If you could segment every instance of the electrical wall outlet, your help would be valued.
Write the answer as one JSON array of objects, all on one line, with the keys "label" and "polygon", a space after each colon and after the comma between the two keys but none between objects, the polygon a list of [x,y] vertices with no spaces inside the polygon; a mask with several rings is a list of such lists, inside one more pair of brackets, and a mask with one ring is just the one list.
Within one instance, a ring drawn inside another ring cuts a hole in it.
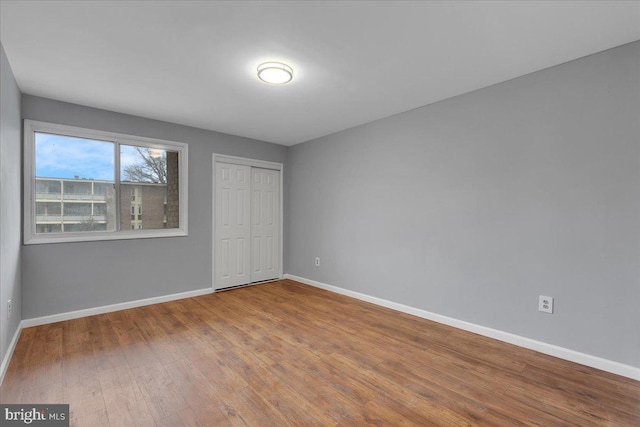
[{"label": "electrical wall outlet", "polygon": [[8,300],[7,303],[7,318],[9,319],[11,318],[12,304],[12,300]]},{"label": "electrical wall outlet", "polygon": [[553,314],[553,305],[554,301],[553,297],[544,296],[540,295],[542,296],[539,296],[539,306],[538,310],[542,312]]},{"label": "electrical wall outlet", "polygon": [[315,259],[315,266],[318,267],[320,266],[320,259],[321,258],[317,257]]}]

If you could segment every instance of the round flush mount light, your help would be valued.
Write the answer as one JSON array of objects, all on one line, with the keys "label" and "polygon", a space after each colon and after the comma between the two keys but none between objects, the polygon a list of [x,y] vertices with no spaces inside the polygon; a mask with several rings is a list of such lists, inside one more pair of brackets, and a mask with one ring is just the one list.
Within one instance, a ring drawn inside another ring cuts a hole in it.
[{"label": "round flush mount light", "polygon": [[291,81],[293,77],[293,71],[291,67],[286,64],[278,62],[266,62],[261,64],[257,68],[257,72],[258,78],[264,82],[272,84],[285,84]]}]

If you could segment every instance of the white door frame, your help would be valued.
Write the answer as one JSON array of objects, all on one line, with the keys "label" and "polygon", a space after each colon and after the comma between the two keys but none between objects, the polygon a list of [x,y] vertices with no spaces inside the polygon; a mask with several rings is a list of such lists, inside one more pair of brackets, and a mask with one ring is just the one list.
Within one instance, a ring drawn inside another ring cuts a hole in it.
[{"label": "white door frame", "polygon": [[248,166],[265,169],[278,170],[280,173],[279,187],[280,193],[280,248],[280,264],[278,267],[278,279],[282,279],[284,259],[283,255],[284,249],[284,229],[283,225],[284,213],[284,199],[283,186],[284,176],[282,163],[272,162],[213,153],[212,158],[212,259],[212,291],[215,292],[217,290],[215,280],[215,228],[216,197],[215,166],[217,162]]}]

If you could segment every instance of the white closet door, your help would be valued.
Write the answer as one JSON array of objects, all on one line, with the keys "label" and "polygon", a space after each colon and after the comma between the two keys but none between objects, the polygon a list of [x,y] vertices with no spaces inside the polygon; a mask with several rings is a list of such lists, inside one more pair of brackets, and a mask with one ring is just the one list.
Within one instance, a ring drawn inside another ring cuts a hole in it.
[{"label": "white closet door", "polygon": [[215,163],[216,182],[215,225],[215,275],[214,282],[217,288],[223,288],[251,283],[251,213],[250,209],[251,167],[224,163]]},{"label": "white closet door", "polygon": [[252,194],[251,201],[251,282],[274,279],[279,277],[280,251],[280,171],[257,168],[251,168],[251,190]]}]

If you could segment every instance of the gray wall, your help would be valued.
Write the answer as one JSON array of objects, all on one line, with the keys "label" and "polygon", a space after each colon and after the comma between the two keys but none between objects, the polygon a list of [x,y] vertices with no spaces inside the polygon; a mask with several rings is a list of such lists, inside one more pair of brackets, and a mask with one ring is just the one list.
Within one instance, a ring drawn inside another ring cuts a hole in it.
[{"label": "gray wall", "polygon": [[[4,49],[0,43],[0,181],[0,361],[4,358],[11,340],[15,333],[22,318],[21,309],[22,304],[21,299],[22,290],[21,265],[21,149],[20,92],[7,59]],[[12,313],[10,319],[7,319],[7,300],[12,300]]]},{"label": "gray wall", "polygon": [[23,248],[23,284],[24,318],[29,318],[211,287],[212,283],[212,152],[277,162],[286,163],[287,147],[209,131],[25,95],[22,99],[22,118],[141,136],[189,143],[189,236],[185,237],[32,245]]},{"label": "gray wall", "polygon": [[[289,253],[286,269],[289,273],[619,362],[640,368],[640,140],[640,41],[415,110],[289,148],[290,178],[287,230]],[[556,297],[555,315],[537,312],[538,294]],[[314,256],[321,256],[321,268],[314,267]]]}]

